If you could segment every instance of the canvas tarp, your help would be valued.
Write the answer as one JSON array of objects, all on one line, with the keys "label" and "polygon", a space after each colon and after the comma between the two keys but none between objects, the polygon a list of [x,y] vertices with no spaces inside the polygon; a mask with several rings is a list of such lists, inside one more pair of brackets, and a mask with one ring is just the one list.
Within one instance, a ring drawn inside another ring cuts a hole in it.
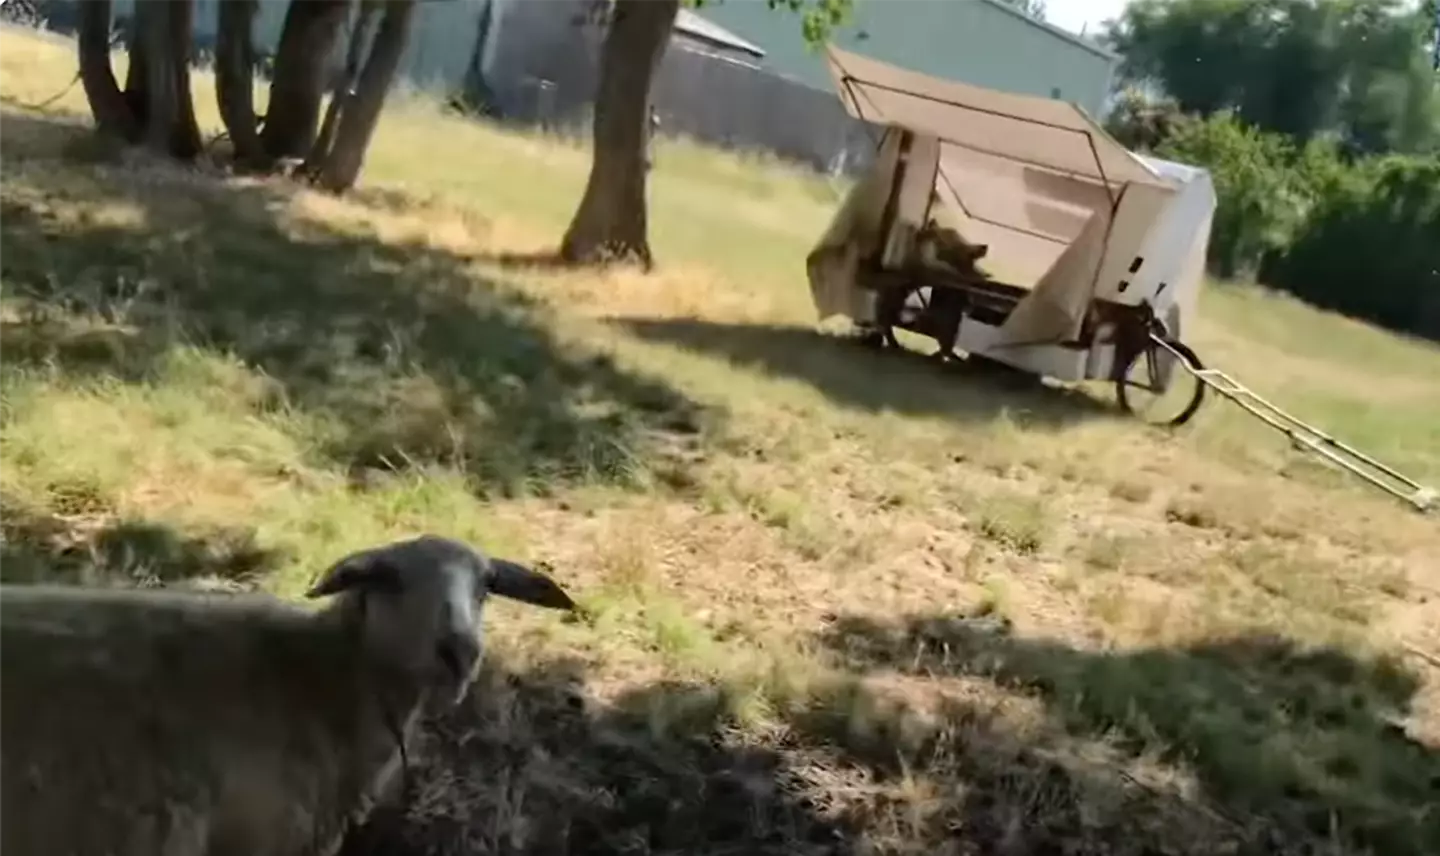
[{"label": "canvas tarp", "polygon": [[892,134],[883,139],[873,166],[849,192],[807,259],[807,270],[814,301],[823,318],[842,314],[855,319],[871,320],[874,312],[874,293],[853,287],[866,248],[876,246],[880,242],[885,201],[890,192],[899,150],[899,136]]},{"label": "canvas tarp", "polygon": [[[830,66],[840,95],[852,116],[888,127],[879,159],[850,196],[809,260],[813,296],[823,318],[841,312],[859,320],[870,320],[868,299],[853,293],[853,274],[864,247],[875,247],[882,214],[895,179],[899,130],[912,132],[904,183],[924,186],[925,200],[916,202],[916,188],[901,186],[893,231],[884,237],[883,265],[895,264],[899,245],[931,215],[967,239],[990,247],[985,263],[1000,280],[1032,290],[1005,322],[1000,340],[1013,345],[1064,341],[1076,338],[1099,283],[1123,281],[1148,231],[1180,186],[1122,147],[1075,104],[1006,93],[930,77],[830,47]],[[847,232],[848,224],[867,222],[864,232]]]},{"label": "canvas tarp", "polygon": [[960,144],[976,152],[1085,177],[1114,186],[1132,183],[1169,184],[1100,128],[1078,105],[1058,100],[1001,92],[958,82],[938,79],[833,47],[828,47],[829,61],[839,94],[850,115],[865,121],[898,126]]}]

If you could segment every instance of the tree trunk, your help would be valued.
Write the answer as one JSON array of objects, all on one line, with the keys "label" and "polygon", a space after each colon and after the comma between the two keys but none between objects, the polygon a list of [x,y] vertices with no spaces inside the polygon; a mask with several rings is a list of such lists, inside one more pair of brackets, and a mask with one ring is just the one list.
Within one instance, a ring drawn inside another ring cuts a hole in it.
[{"label": "tree trunk", "polygon": [[165,4],[168,12],[172,48],[171,52],[174,74],[178,114],[172,137],[172,154],[184,159],[194,158],[204,152],[204,144],[195,111],[190,79],[191,57],[195,16],[195,6],[193,0],[166,0]]},{"label": "tree trunk", "polygon": [[266,118],[261,138],[266,153],[272,158],[300,158],[307,155],[315,140],[323,96],[327,86],[327,70],[335,41],[349,10],[350,0],[291,0],[276,53]]},{"label": "tree trunk", "polygon": [[562,241],[561,255],[566,261],[584,263],[637,259],[647,271],[653,263],[648,241],[645,152],[650,128],[649,113],[651,84],[665,52],[679,8],[679,0],[615,0],[602,53],[599,89],[595,104],[592,167],[582,201]]},{"label": "tree trunk", "polygon": [[235,166],[243,170],[265,168],[267,159],[261,143],[254,106],[253,90],[255,58],[252,36],[252,22],[258,7],[258,0],[220,0],[218,18],[215,64],[216,96],[221,116],[233,145]]},{"label": "tree trunk", "polygon": [[137,29],[136,40],[144,55],[144,67],[140,81],[145,97],[145,126],[143,140],[146,145],[159,153],[168,154],[175,122],[178,112],[178,94],[174,88],[174,75],[168,54],[171,42],[169,27],[170,15],[163,5],[166,0],[135,0],[135,12]]},{"label": "tree trunk", "polygon": [[450,106],[457,109],[476,112],[483,116],[496,116],[498,111],[495,96],[484,71],[490,34],[493,28],[494,2],[487,2],[483,7],[476,28],[476,36],[459,92],[453,94],[449,100]]},{"label": "tree trunk", "polygon": [[315,143],[307,157],[301,171],[313,181],[318,178],[321,169],[333,146],[337,127],[341,113],[356,91],[361,68],[371,39],[371,31],[378,14],[383,8],[378,0],[360,0],[360,9],[350,38],[343,77],[334,89]]},{"label": "tree trunk", "polygon": [[143,6],[151,6],[138,36],[146,54],[144,80],[148,103],[144,141],[151,150],[187,160],[195,158],[203,148],[189,85],[189,57],[193,23],[193,3],[189,0],[136,0],[137,17]]},{"label": "tree trunk", "polygon": [[132,142],[139,137],[139,125],[119,87],[110,62],[110,27],[112,8],[111,0],[92,0],[80,4],[78,27],[79,68],[82,85],[98,129],[101,133]]},{"label": "tree trunk", "polygon": [[319,168],[317,183],[324,189],[337,193],[351,188],[358,177],[385,99],[405,49],[414,15],[417,0],[385,0],[384,15],[352,97],[348,97],[340,116],[332,148]]},{"label": "tree trunk", "polygon": [[124,92],[124,97],[137,123],[137,143],[140,129],[145,127],[149,109],[146,82],[148,71],[144,36],[149,18],[155,7],[145,2],[136,2],[127,26],[127,54],[128,64]]}]

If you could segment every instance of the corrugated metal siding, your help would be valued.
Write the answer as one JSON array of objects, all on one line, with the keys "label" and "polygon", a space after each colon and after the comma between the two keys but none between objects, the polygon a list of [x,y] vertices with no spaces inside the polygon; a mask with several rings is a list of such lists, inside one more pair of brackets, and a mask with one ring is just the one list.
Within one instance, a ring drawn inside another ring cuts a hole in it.
[{"label": "corrugated metal siding", "polygon": [[[928,74],[1013,92],[1060,98],[1078,103],[1098,116],[1108,92],[1114,62],[1093,48],[1077,44],[983,0],[856,0],[852,20],[833,37],[841,47]],[[822,58],[804,45],[797,16],[769,9],[764,0],[727,0],[705,7],[705,15],[767,50],[765,66],[826,90],[833,88]]]}]

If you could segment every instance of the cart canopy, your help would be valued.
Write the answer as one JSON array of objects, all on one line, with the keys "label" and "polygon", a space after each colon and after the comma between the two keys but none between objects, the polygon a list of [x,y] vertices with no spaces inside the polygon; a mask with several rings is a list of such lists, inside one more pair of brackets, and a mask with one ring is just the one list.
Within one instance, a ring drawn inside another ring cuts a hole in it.
[{"label": "cart canopy", "polygon": [[1088,308],[1096,298],[1134,305],[1149,299],[1159,315],[1178,329],[1193,312],[1201,281],[1215,199],[1209,176],[1202,170],[1137,156],[1112,139],[1079,105],[937,79],[832,47],[828,47],[829,65],[840,97],[850,115],[886,129],[872,167],[851,191],[807,261],[812,294],[821,319],[842,313],[861,321],[873,321],[874,295],[858,286],[856,277],[864,263],[895,269],[917,260],[915,233],[929,221],[954,232],[965,242],[989,247],[981,266],[998,280],[1031,290],[1004,322],[1001,339],[1013,345],[1070,342],[1078,336]]}]

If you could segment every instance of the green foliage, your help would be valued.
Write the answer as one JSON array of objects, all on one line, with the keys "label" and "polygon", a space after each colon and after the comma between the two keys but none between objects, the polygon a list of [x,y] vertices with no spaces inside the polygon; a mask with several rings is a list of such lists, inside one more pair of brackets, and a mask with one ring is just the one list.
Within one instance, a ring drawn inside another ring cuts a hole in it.
[{"label": "green foliage", "polygon": [[[808,45],[817,47],[825,43],[835,28],[846,22],[853,8],[853,0],[765,0],[771,10],[782,9],[800,15],[802,35]],[[695,9],[726,0],[685,0],[685,5]]]},{"label": "green foliage", "polygon": [[1286,138],[1244,125],[1232,114],[1224,111],[1207,119],[1181,118],[1156,150],[1162,158],[1204,166],[1211,172],[1218,198],[1210,245],[1211,269],[1223,277],[1253,277],[1266,254],[1284,247],[1305,212],[1306,199],[1289,166],[1297,155],[1293,146]]},{"label": "green foliage", "polygon": [[1156,151],[1160,157],[1206,167],[1216,185],[1217,205],[1210,243],[1210,267],[1218,276],[1248,278],[1260,273],[1267,282],[1315,304],[1407,332],[1440,339],[1440,155],[1347,158],[1335,141],[1316,140],[1299,148],[1283,136],[1244,125],[1228,110],[1204,119],[1180,116]]},{"label": "green foliage", "polygon": [[1125,81],[1160,84],[1184,112],[1206,116],[1229,108],[1247,123],[1303,141],[1331,132],[1339,134],[1355,152],[1428,151],[1440,137],[1440,97],[1426,59],[1433,19],[1403,0],[1135,0],[1109,29],[1106,40],[1125,57],[1120,74]]},{"label": "green foliage", "polygon": [[1374,320],[1386,326],[1434,338],[1440,337],[1440,156],[1412,157],[1392,156],[1360,164],[1338,180],[1332,177],[1316,185],[1320,192],[1310,215],[1270,277],[1274,284],[1321,306]]},{"label": "green foliage", "polygon": [[[1401,0],[1135,0],[1109,32],[1110,45],[1125,55],[1121,76],[1130,82],[1107,121],[1107,129],[1126,146],[1208,168],[1218,196],[1210,248],[1210,268],[1220,276],[1248,278],[1257,274],[1306,300],[1402,330],[1440,337],[1440,89],[1428,62],[1434,15],[1433,0],[1416,9]],[[1158,84],[1170,97],[1158,100],[1145,96],[1145,85]]]},{"label": "green foliage", "polygon": [[1170,136],[1173,130],[1185,117],[1174,99],[1151,100],[1138,87],[1126,86],[1119,94],[1105,121],[1105,130],[1130,150],[1152,152]]}]

